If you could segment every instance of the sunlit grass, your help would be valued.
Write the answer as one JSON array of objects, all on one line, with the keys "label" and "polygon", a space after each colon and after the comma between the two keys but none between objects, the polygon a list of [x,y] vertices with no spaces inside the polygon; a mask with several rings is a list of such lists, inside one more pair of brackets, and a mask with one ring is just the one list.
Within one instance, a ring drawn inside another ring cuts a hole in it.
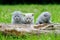
[{"label": "sunlit grass", "polygon": [[59,20],[60,16],[60,5],[35,5],[31,4],[33,5],[0,5],[0,22],[10,23],[11,22],[11,18],[12,12],[17,10],[20,11],[24,12],[25,13],[29,12],[34,13],[34,21],[36,21],[36,19],[38,16],[39,15],[43,12],[46,11],[50,12],[52,16],[51,15],[51,20],[52,22],[56,22],[60,23],[60,18]]}]

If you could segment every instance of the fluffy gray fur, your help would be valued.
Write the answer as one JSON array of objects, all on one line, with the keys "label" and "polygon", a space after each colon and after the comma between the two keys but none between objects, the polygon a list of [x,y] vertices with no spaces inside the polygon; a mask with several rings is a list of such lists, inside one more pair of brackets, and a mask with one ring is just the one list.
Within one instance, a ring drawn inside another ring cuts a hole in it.
[{"label": "fluffy gray fur", "polygon": [[23,24],[23,19],[24,21],[23,17],[22,12],[18,11],[14,11],[12,17],[12,24]]},{"label": "fluffy gray fur", "polygon": [[25,17],[24,22],[25,20],[24,24],[34,24],[34,14],[32,13],[27,13],[26,15],[25,13]]},{"label": "fluffy gray fur", "polygon": [[39,15],[36,21],[36,24],[41,24],[46,23],[50,23],[50,19],[51,15],[49,12],[44,12],[40,15]]}]

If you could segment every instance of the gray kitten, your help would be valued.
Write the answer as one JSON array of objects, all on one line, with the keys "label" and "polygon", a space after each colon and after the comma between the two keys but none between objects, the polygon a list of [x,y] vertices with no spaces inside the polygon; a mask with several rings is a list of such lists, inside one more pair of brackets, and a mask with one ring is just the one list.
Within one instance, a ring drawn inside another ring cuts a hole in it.
[{"label": "gray kitten", "polygon": [[29,13],[25,14],[24,22],[25,20],[24,24],[34,24],[34,14],[32,13]]},{"label": "gray kitten", "polygon": [[24,21],[23,17],[22,12],[18,11],[14,11],[12,17],[12,24],[23,24],[23,19]]},{"label": "gray kitten", "polygon": [[38,16],[36,23],[37,24],[49,23],[50,23],[50,19],[51,15],[49,12],[43,12],[42,14]]}]

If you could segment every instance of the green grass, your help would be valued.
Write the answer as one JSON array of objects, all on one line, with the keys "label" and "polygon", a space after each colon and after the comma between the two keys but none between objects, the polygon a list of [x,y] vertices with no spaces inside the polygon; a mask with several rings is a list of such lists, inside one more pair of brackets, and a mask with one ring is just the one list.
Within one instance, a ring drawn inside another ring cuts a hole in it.
[{"label": "green grass", "polygon": [[[55,5],[57,4],[52,5],[48,4],[50,5],[36,5],[32,4],[30,5],[0,5],[0,23],[11,23],[12,12],[17,10],[20,11],[24,12],[25,13],[29,12],[34,13],[34,21],[36,21],[36,19],[42,12],[46,11],[50,12],[52,16],[51,17],[51,21],[55,23],[60,23],[60,5]],[[6,36],[1,33],[0,34],[0,40],[60,40],[60,35],[55,36],[54,33],[50,34],[46,34],[45,36],[45,34],[35,35],[30,35],[28,34],[22,37],[23,36],[17,36],[19,37],[8,35]]]},{"label": "green grass", "polygon": [[60,35],[57,35],[57,37],[54,33],[50,34],[52,33],[47,34],[49,33],[43,34],[36,35],[30,34],[32,35],[27,34],[23,36],[19,36],[11,35],[3,35],[1,32],[0,35],[0,40],[60,40]]},{"label": "green grass", "polygon": [[52,22],[56,22],[60,23],[60,18],[59,20],[60,16],[60,5],[35,5],[31,4],[33,5],[0,5],[0,22],[10,23],[11,22],[11,18],[12,12],[17,10],[20,11],[24,12],[25,13],[30,12],[36,14],[34,15],[35,17],[34,16],[35,20],[33,21],[36,21],[36,19],[38,16],[39,15],[43,12],[46,11],[50,12],[52,16],[51,15],[51,20]]}]

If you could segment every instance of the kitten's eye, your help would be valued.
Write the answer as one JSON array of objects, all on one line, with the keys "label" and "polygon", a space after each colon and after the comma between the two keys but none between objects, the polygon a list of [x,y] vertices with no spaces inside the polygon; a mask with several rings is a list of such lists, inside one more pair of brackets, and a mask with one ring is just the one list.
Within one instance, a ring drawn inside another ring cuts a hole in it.
[{"label": "kitten's eye", "polygon": [[17,17],[19,17],[18,15]]},{"label": "kitten's eye", "polygon": [[15,15],[15,17],[16,17],[16,16]]},{"label": "kitten's eye", "polygon": [[49,15],[44,15],[46,17]]}]

